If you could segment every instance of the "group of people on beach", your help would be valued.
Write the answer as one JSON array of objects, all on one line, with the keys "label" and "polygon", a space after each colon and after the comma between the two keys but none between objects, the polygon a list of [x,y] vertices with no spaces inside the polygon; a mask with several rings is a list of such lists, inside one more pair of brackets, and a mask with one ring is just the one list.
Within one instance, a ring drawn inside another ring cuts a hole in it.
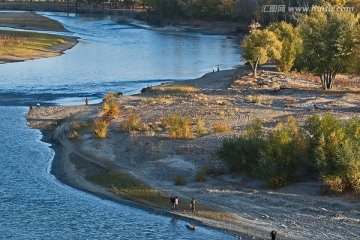
[{"label": "group of people on beach", "polygon": [[[219,71],[219,66],[216,67],[217,71],[218,73]],[[215,68],[211,69],[214,71],[212,72],[215,72]]]},{"label": "group of people on beach", "polygon": [[[179,205],[179,198],[173,194],[172,195],[170,198],[171,205],[173,210],[177,210]],[[196,203],[195,198],[192,198],[192,199],[190,203],[190,208],[192,212],[195,212],[195,205]]]}]

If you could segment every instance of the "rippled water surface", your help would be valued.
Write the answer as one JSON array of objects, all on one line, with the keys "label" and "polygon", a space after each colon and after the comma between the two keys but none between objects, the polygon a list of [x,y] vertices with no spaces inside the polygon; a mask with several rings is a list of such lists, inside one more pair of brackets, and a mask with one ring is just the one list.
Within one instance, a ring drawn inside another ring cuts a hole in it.
[{"label": "rippled water surface", "polygon": [[93,101],[98,101],[104,93],[111,91],[128,93],[137,92],[143,87],[164,81],[195,77],[203,74],[218,64],[224,69],[236,65],[239,61],[237,43],[222,36],[207,36],[185,33],[165,33],[150,31],[139,26],[115,24],[110,17],[78,16],[74,14],[42,13],[60,21],[76,36],[81,37],[80,43],[65,54],[58,57],[1,65],[0,96],[0,124],[0,239],[233,239],[222,233],[201,227],[196,231],[190,231],[185,228],[185,222],[179,221],[174,225],[169,217],[160,216],[111,202],[71,188],[59,182],[50,172],[50,168],[54,153],[48,144],[41,142],[41,131],[27,128],[24,116],[28,105],[33,105],[37,102],[44,104],[74,104],[82,102],[85,95]]}]

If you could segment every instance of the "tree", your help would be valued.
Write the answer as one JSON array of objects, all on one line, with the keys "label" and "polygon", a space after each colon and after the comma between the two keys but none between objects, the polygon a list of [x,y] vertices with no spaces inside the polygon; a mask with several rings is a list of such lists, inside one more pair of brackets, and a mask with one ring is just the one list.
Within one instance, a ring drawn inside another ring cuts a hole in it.
[{"label": "tree", "polygon": [[282,21],[282,22],[270,24],[267,29],[275,33],[279,40],[281,41],[282,45],[281,55],[278,62],[278,69],[281,71],[286,72],[290,71],[293,66],[297,56],[300,54],[302,46],[302,41],[298,32],[298,29],[293,27],[291,24]]},{"label": "tree", "polygon": [[322,12],[317,12],[308,16],[304,16],[300,24],[300,30],[303,40],[303,51],[302,56],[304,63],[304,67],[309,71],[320,77],[323,89],[331,89],[334,83],[335,78],[337,74],[346,72],[353,52],[358,41],[356,35],[356,26],[359,18],[349,12],[332,12],[328,13]]},{"label": "tree", "polygon": [[257,77],[257,69],[259,64],[263,64],[271,60],[278,60],[281,55],[281,50],[282,46],[281,43],[273,32],[266,30],[253,29],[255,30],[251,30],[249,35],[245,36],[241,44],[243,51],[242,56],[244,60],[250,64],[253,70],[254,77]]}]

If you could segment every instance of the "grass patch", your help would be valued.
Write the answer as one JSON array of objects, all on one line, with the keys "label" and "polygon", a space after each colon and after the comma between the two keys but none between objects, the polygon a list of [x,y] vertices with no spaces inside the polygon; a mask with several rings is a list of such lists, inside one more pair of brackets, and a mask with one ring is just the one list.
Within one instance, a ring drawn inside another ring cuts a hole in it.
[{"label": "grass patch", "polygon": [[166,92],[173,92],[190,93],[197,92],[198,90],[199,89],[191,86],[182,85],[178,85],[176,86],[159,86],[153,87],[154,90],[158,90]]},{"label": "grass patch", "polygon": [[147,125],[142,123],[140,117],[136,114],[129,114],[126,118],[122,123],[121,126],[122,130],[126,132],[137,131],[144,131],[148,130],[148,126]]},{"label": "grass patch", "polygon": [[213,127],[213,131],[216,133],[220,133],[229,132],[231,131],[231,127],[229,126],[230,125],[224,122],[217,122]]},{"label": "grass patch", "polygon": [[100,139],[105,138],[107,134],[108,130],[109,122],[107,120],[99,119],[95,119],[93,123],[93,130],[96,137]]},{"label": "grass patch", "polygon": [[202,134],[207,134],[208,132],[207,128],[206,127],[205,121],[201,118],[197,118],[196,121],[197,129],[197,133],[201,134],[204,135]]},{"label": "grass patch", "polygon": [[255,103],[260,104],[264,101],[264,97],[260,95],[255,96],[249,95],[245,97],[245,100],[250,103]]},{"label": "grass patch", "polygon": [[103,104],[102,112],[105,117],[106,118],[110,120],[114,119],[118,117],[120,112],[120,103],[117,101],[105,101]]},{"label": "grass patch", "polygon": [[174,180],[174,184],[177,186],[183,186],[187,184],[187,182],[184,176],[180,175],[178,175]]},{"label": "grass patch", "polygon": [[83,121],[85,122],[75,121],[77,122],[73,122],[69,125],[71,125],[72,132],[71,130],[70,137],[74,139],[79,138],[81,134],[89,129],[91,125],[89,122]]},{"label": "grass patch", "polygon": [[152,189],[143,182],[139,180],[127,172],[120,170],[115,171],[99,175],[88,176],[87,179],[97,184],[110,189],[116,194],[133,201],[144,204],[149,204],[164,207],[170,207],[169,197],[163,194],[156,190]]},{"label": "grass patch", "polygon": [[55,35],[48,34],[27,32],[10,31],[0,30],[0,56],[4,56],[8,55],[15,56],[20,56],[18,57],[29,55],[50,48],[55,45],[62,43],[67,42],[67,40]]},{"label": "grass patch", "polygon": [[203,168],[196,172],[195,179],[196,182],[205,182],[206,180],[206,176],[211,174],[215,174],[220,171],[215,168],[216,167],[210,166],[205,166],[207,167],[203,167]]},{"label": "grass patch", "polygon": [[62,24],[57,21],[34,13],[24,12],[19,12],[15,13],[13,12],[9,13],[5,12],[1,12],[0,20],[1,26],[10,26],[18,28],[29,29],[36,29],[56,31],[66,31]]},{"label": "grass patch", "polygon": [[191,129],[190,121],[187,117],[183,117],[178,115],[173,114],[168,116],[161,119],[161,123],[165,126],[164,127],[168,129],[168,133],[170,137],[170,138],[177,139],[189,139],[193,138],[193,135]]}]

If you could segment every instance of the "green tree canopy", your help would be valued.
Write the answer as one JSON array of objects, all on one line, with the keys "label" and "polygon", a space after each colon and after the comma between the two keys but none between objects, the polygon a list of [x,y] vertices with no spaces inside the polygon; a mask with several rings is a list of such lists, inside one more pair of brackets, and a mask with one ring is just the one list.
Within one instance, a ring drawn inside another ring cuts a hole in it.
[{"label": "green tree canopy", "polygon": [[264,30],[255,29],[249,32],[251,33],[244,37],[243,41],[241,42],[241,46],[243,49],[242,58],[243,56],[244,61],[250,63],[253,70],[254,76],[257,77],[257,68],[259,64],[263,64],[271,60],[276,60],[280,59],[282,46],[276,35],[272,32],[266,29]]},{"label": "green tree canopy", "polygon": [[275,33],[278,38],[282,43],[281,55],[278,61],[278,70],[286,72],[290,71],[293,66],[297,56],[301,53],[302,45],[302,41],[297,28],[294,27],[290,24],[283,21],[282,22],[270,24],[267,29]]},{"label": "green tree canopy", "polygon": [[333,12],[327,13],[321,12],[317,12],[307,16],[303,16],[300,26],[300,30],[303,40],[303,51],[302,56],[304,63],[304,68],[320,77],[323,89],[331,89],[337,74],[346,72],[353,52],[358,42],[356,34],[358,19],[355,15],[349,12]]}]

